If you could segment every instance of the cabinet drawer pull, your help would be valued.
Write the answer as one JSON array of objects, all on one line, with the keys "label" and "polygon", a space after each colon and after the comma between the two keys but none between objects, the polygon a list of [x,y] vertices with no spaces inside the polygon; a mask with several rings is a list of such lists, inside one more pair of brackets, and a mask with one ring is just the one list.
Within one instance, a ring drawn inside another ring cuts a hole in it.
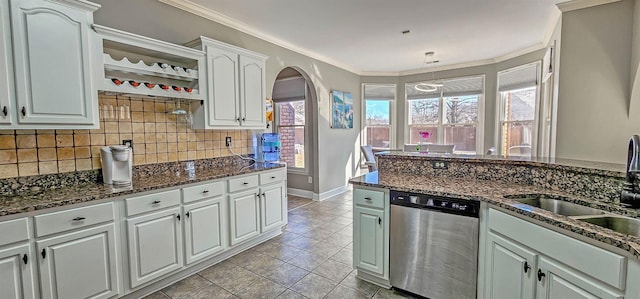
[{"label": "cabinet drawer pull", "polygon": [[271,176],[271,179],[275,179],[277,177],[275,176]]},{"label": "cabinet drawer pull", "polygon": [[81,221],[86,219],[87,218],[83,217],[79,216],[81,217],[76,217],[71,220],[75,221]]},{"label": "cabinet drawer pull", "polygon": [[26,264],[28,263],[28,258],[27,254],[24,254],[22,259],[25,265]]},{"label": "cabinet drawer pull", "polygon": [[8,110],[7,106],[4,106],[2,110],[3,115],[6,117],[8,114]]},{"label": "cabinet drawer pull", "polygon": [[527,261],[525,261],[524,264],[524,273],[528,273],[528,269],[529,270],[531,269],[531,265],[530,267]]},{"label": "cabinet drawer pull", "polygon": [[46,257],[46,249],[42,249],[41,254],[42,258],[45,259]]},{"label": "cabinet drawer pull", "polygon": [[162,202],[158,200],[155,200],[151,203],[154,204],[158,204]]},{"label": "cabinet drawer pull", "polygon": [[243,182],[243,185],[248,185],[248,182]]},{"label": "cabinet drawer pull", "polygon": [[363,198],[367,201],[371,201],[373,199],[369,197],[367,197]]},{"label": "cabinet drawer pull", "polygon": [[209,193],[209,190],[203,190],[202,193],[205,194]]},{"label": "cabinet drawer pull", "polygon": [[542,281],[542,278],[546,276],[545,273],[542,272],[541,269],[538,269],[537,277],[538,281]]},{"label": "cabinet drawer pull", "polygon": [[25,117],[26,115],[26,108],[23,106],[21,110],[22,116]]}]

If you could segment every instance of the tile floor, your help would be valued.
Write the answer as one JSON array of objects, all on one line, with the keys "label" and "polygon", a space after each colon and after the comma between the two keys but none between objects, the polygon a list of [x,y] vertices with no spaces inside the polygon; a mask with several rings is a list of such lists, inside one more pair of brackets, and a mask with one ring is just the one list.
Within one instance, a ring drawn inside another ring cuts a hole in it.
[{"label": "tile floor", "polygon": [[202,271],[146,297],[147,299],[188,298],[341,298],[408,298],[403,295],[357,279],[352,268],[352,195],[350,191],[320,202],[315,202],[301,197],[289,196],[289,223],[285,228],[283,234]]}]

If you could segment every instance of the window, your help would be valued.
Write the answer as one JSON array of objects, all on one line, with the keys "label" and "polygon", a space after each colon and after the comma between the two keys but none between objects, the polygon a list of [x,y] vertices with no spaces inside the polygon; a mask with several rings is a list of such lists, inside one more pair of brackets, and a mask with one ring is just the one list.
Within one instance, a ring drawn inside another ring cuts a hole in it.
[{"label": "window", "polygon": [[375,148],[387,149],[391,148],[394,143],[394,118],[392,117],[395,106],[395,85],[363,84],[364,103],[363,108],[364,112],[363,123],[363,136],[362,141],[363,145],[370,145]]},{"label": "window", "polygon": [[[475,154],[482,140],[482,130],[480,113],[483,95],[484,78],[480,76],[464,78],[450,79],[442,81],[443,86],[431,92],[427,92],[414,88],[422,82],[406,84],[407,106],[407,126],[405,143],[412,144],[426,143],[447,144],[455,144],[455,152],[463,154]],[[429,138],[424,138],[420,132],[429,132]]]},{"label": "window", "polygon": [[281,160],[287,163],[287,169],[295,171],[306,171],[308,149],[306,145],[307,128],[306,127],[306,83],[304,77],[290,77],[292,78],[279,79],[275,81],[273,94],[275,118],[275,131],[280,134],[281,142]]},{"label": "window", "polygon": [[538,75],[539,63],[535,63],[503,71],[498,73],[499,111],[499,126],[498,130],[499,138],[499,149],[501,154],[505,156],[513,156],[530,157],[535,154],[536,144],[536,133],[537,119],[536,121],[538,90]]}]

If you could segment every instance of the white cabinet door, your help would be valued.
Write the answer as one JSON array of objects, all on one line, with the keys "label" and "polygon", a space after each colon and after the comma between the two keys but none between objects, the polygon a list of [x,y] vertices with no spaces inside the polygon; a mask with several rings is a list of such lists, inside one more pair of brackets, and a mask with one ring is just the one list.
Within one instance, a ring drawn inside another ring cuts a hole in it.
[{"label": "white cabinet door", "polygon": [[15,101],[14,86],[14,77],[11,44],[11,39],[9,9],[8,3],[5,1],[0,1],[0,125],[11,125],[14,116],[13,105],[13,101]]},{"label": "white cabinet door", "polygon": [[226,211],[222,195],[213,199],[198,203],[184,206],[185,214],[185,241],[186,263],[190,264],[194,262],[210,256],[223,250],[226,248],[225,231],[226,231],[225,218],[225,211]]},{"label": "white cabinet door", "polygon": [[251,238],[260,234],[259,207],[259,198],[258,189],[229,195],[230,211],[230,230],[231,236],[230,241],[231,245],[235,245],[243,241]]},{"label": "white cabinet door", "polygon": [[127,219],[128,241],[131,288],[134,288],[151,280],[179,269],[183,266],[182,249],[182,235],[180,225],[181,219],[180,208],[176,207],[158,212],[133,218]]},{"label": "white cabinet door", "polygon": [[30,254],[30,247],[28,243],[16,246],[0,248],[0,292],[3,298],[10,298],[21,299],[36,298],[34,272],[32,265],[33,258]]},{"label": "white cabinet door", "polygon": [[18,124],[54,124],[71,125],[75,128],[97,126],[97,91],[92,82],[94,67],[92,63],[92,53],[100,50],[96,43],[95,32],[91,30],[92,10],[86,10],[50,1],[32,0],[10,0],[13,41],[13,51],[15,66],[15,78],[18,120]]},{"label": "white cabinet door", "polygon": [[537,257],[536,253],[512,241],[508,240],[493,233],[489,232],[487,239],[487,252],[485,280],[485,298],[499,299],[503,298],[522,299],[530,299],[534,298],[535,284],[535,277]]},{"label": "white cabinet door", "polygon": [[109,298],[119,294],[117,261],[116,256],[115,225],[112,223],[88,229],[37,241],[37,248],[40,272],[40,278],[42,298]]},{"label": "white cabinet door", "polygon": [[384,264],[383,260],[384,254],[383,224],[385,223],[384,214],[384,210],[379,210],[356,206],[354,209],[354,263],[355,267],[361,269],[374,273],[382,275],[384,271]]},{"label": "white cabinet door", "polygon": [[623,299],[623,294],[606,286],[605,284],[585,277],[571,268],[546,257],[541,255],[538,263],[539,269],[536,274],[537,278],[537,298],[542,299],[594,299],[598,298],[609,299]]},{"label": "white cabinet door", "polygon": [[264,60],[254,58],[241,55],[240,58],[240,98],[241,120],[241,126],[259,129],[266,129],[265,102],[265,64]]},{"label": "white cabinet door", "polygon": [[206,46],[207,58],[207,71],[208,97],[207,101],[208,107],[209,125],[215,127],[235,127],[240,125],[240,113],[238,105],[239,97],[238,93],[239,89],[238,82],[238,54],[233,52],[210,46]]},{"label": "white cabinet door", "polygon": [[263,232],[280,227],[285,224],[286,210],[285,188],[284,183],[278,183],[262,187],[261,188],[261,231]]}]

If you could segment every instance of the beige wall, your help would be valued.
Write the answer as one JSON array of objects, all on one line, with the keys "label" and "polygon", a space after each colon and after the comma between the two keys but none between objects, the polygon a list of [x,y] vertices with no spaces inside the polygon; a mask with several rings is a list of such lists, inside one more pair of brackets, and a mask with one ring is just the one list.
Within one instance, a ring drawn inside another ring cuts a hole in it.
[{"label": "beige wall", "polygon": [[631,55],[634,0],[622,1],[563,13],[561,34],[562,40],[560,55],[557,136],[557,157],[584,160],[624,163],[626,158],[627,143],[630,135],[640,133],[640,117],[637,112],[629,112],[629,99],[633,103],[638,101],[638,95],[630,96]]},{"label": "beige wall", "polygon": [[[177,9],[153,0],[119,1],[96,0],[102,7],[94,15],[95,23],[138,34],[178,44],[183,44],[202,35],[231,44],[268,55],[266,79],[267,96],[271,98],[271,93],[276,76],[283,69],[288,66],[296,66],[308,74],[318,96],[317,103],[317,114],[318,140],[314,155],[317,159],[318,166],[312,174],[314,182],[312,190],[317,194],[346,186],[348,179],[356,174],[357,163],[353,153],[358,153],[359,149],[357,140],[360,128],[360,120],[357,114],[354,120],[354,128],[350,130],[330,129],[330,91],[334,89],[351,92],[355,100],[360,98],[360,76],[292,51],[214,22]],[[354,109],[359,112],[360,104],[356,101]],[[301,188],[306,186],[295,186]]]}]

